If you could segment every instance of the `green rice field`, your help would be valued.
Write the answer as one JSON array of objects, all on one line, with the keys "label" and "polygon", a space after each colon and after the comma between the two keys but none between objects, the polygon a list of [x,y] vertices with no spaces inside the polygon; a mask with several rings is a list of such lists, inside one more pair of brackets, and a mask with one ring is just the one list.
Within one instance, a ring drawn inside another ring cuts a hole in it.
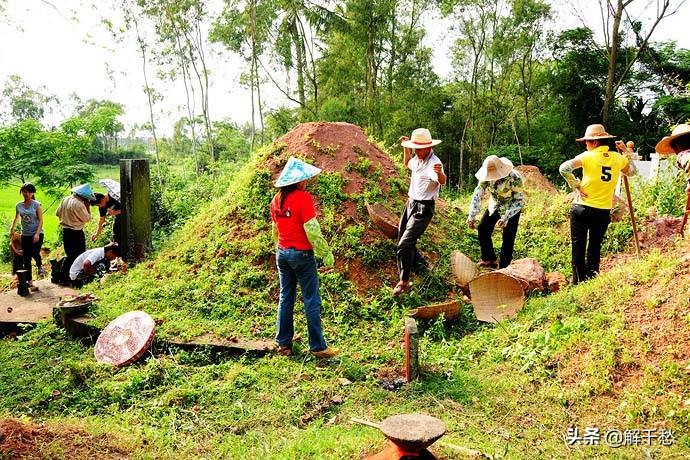
[{"label": "green rice field", "polygon": [[[67,190],[64,196],[54,196],[48,195],[38,187],[36,199],[42,203],[44,214],[44,229],[46,245],[52,246],[57,239],[58,218],[55,215],[55,211],[61,200],[67,194]],[[5,184],[0,187],[0,222],[7,232],[15,214],[15,204],[21,200],[19,192],[20,183],[18,181],[10,184]],[[99,179],[109,178],[119,180],[119,166],[102,166],[97,168],[92,182],[93,190],[103,192],[104,190],[98,183]],[[98,213],[94,209],[93,213]]]}]

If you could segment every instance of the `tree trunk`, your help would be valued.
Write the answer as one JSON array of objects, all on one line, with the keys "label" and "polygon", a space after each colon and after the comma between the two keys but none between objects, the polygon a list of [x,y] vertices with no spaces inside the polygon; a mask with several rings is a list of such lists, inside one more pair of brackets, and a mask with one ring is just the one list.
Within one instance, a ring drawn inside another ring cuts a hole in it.
[{"label": "tree trunk", "polygon": [[611,44],[608,57],[608,71],[603,110],[602,119],[603,125],[607,124],[611,108],[615,97],[614,84],[615,74],[619,44],[619,31],[623,10],[623,0],[617,0],[615,13],[614,13],[612,29],[610,34],[611,40]]}]

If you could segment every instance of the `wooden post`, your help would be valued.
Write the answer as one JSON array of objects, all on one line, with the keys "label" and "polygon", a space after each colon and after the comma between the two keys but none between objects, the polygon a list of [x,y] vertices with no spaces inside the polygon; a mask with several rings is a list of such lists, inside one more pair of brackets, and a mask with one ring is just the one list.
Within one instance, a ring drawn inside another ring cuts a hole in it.
[{"label": "wooden post", "polygon": [[418,349],[419,339],[418,330],[416,322],[413,318],[406,318],[405,323],[405,334],[404,338],[405,348],[405,376],[408,383],[418,378],[419,374],[419,362]]},{"label": "wooden post", "polygon": [[28,271],[23,269],[21,270],[17,270],[16,272],[18,279],[18,284],[17,286],[18,290],[17,292],[19,296],[28,296],[30,293],[28,285]]},{"label": "wooden post", "polygon": [[121,204],[122,208],[121,228],[122,234],[122,257],[127,262],[134,262],[142,260],[152,247],[152,240],[150,174],[149,161],[144,159],[125,159],[120,161]]}]

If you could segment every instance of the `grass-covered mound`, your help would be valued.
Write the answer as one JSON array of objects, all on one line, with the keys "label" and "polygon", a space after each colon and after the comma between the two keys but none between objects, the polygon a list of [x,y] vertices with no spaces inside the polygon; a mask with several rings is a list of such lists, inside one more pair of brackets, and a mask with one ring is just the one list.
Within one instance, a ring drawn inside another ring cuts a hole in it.
[{"label": "grass-covered mound", "polygon": [[[238,336],[269,339],[273,336],[279,283],[276,271],[268,203],[276,191],[272,184],[289,157],[295,155],[323,169],[311,186],[325,235],[332,245],[336,260],[335,269],[321,271],[324,322],[327,338],[337,344],[352,339],[346,330],[375,322],[397,329],[407,307],[415,307],[428,302],[438,302],[457,295],[449,270],[449,254],[458,249],[477,260],[479,255],[476,233],[466,228],[467,197],[459,199],[449,196],[437,206],[437,214],[418,246],[432,262],[432,272],[413,279],[415,287],[412,295],[399,300],[392,297],[390,286],[396,283],[395,242],[373,227],[366,211],[366,202],[382,202],[397,213],[404,204],[409,178],[401,164],[399,147],[391,157],[369,140],[359,127],[345,123],[308,123],[299,126],[258,154],[237,173],[226,190],[208,190],[209,202],[150,260],[129,271],[125,277],[113,276],[97,293],[101,300],[97,306],[95,323],[102,326],[125,311],[140,309],[148,312],[160,322],[157,332],[161,336],[188,339],[209,333],[222,337]],[[536,257],[549,271],[558,270],[570,274],[566,204],[559,195],[533,193],[520,226],[515,257]],[[619,250],[630,235],[628,224],[610,229],[609,250]],[[466,308],[461,323],[463,331],[477,327],[471,310]]]}]

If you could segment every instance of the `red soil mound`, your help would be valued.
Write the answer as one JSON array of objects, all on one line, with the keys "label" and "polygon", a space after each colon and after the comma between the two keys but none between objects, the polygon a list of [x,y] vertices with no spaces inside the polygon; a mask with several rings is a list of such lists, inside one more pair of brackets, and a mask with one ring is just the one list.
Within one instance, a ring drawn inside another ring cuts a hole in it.
[{"label": "red soil mound", "polygon": [[[348,181],[343,191],[347,193],[359,193],[363,191],[368,178],[366,173],[373,173],[379,166],[384,178],[397,175],[397,170],[391,158],[374,144],[370,142],[362,129],[354,124],[340,122],[312,122],[299,125],[294,129],[274,142],[275,146],[285,145],[284,150],[280,155],[269,160],[268,166],[275,180],[289,157],[295,155],[307,158],[316,166],[327,172],[339,172]],[[388,191],[388,187],[385,181],[380,184],[384,193]],[[363,171],[368,161],[370,165]]]},{"label": "red soil mound", "polygon": [[520,173],[523,178],[523,182],[526,189],[531,189],[545,192],[551,194],[556,194],[558,192],[554,185],[541,173],[538,167],[527,165],[521,165],[514,168]]},{"label": "red soil mound", "polygon": [[32,459],[49,457],[51,452],[60,451],[68,452],[71,458],[121,459],[129,457],[129,453],[122,448],[115,445],[105,436],[93,436],[79,428],[66,426],[56,428],[28,423],[24,423],[15,419],[0,420],[0,459]]}]

